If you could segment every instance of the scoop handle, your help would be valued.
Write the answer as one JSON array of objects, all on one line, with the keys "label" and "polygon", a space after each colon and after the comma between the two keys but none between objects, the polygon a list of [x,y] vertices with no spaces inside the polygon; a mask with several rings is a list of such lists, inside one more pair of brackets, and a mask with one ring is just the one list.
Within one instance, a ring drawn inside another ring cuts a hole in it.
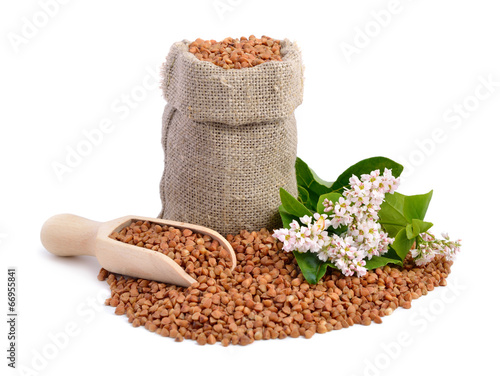
[{"label": "scoop handle", "polygon": [[84,255],[95,256],[95,248],[97,232],[101,223],[71,214],[60,214],[52,217],[47,220],[42,227],[40,236],[43,246],[50,252],[59,256],[73,256]]}]

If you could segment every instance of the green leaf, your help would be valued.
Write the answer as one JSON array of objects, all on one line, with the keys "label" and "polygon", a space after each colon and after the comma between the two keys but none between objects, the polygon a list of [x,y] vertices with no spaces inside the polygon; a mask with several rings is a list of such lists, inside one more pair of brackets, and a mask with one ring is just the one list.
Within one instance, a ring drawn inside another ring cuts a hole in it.
[{"label": "green leaf", "polygon": [[290,223],[294,220],[298,220],[298,217],[294,216],[287,212],[286,211],[282,205],[279,206],[279,211],[283,224],[284,228],[288,228],[290,227]]},{"label": "green leaf", "polygon": [[385,201],[395,208],[398,212],[403,213],[404,209],[404,204],[406,196],[400,193],[396,192],[392,193],[394,194],[386,194],[385,197]]},{"label": "green leaf", "polygon": [[408,224],[406,227],[406,235],[408,239],[413,239],[417,237],[419,235],[420,231],[418,224]]},{"label": "green leaf", "polygon": [[419,229],[419,234],[428,231],[433,225],[433,223],[429,222],[421,221],[423,220],[413,218],[412,220],[412,224],[413,226],[418,225]]},{"label": "green leaf", "polygon": [[403,212],[406,218],[409,222],[413,219],[418,219],[423,221],[433,194],[432,190],[426,194],[417,195],[409,196],[405,196],[404,203]]},{"label": "green leaf", "polygon": [[349,185],[349,179],[354,175],[359,177],[363,174],[368,174],[375,170],[379,169],[383,174],[384,168],[392,169],[393,176],[397,177],[401,174],[403,170],[403,166],[388,158],[382,157],[373,157],[361,161],[357,163],[345,170],[331,186],[331,190],[337,191]]},{"label": "green leaf", "polygon": [[388,233],[389,235],[389,237],[394,238],[403,227],[397,226],[387,225],[387,224],[382,226],[384,231]]},{"label": "green leaf", "polygon": [[323,204],[324,200],[327,199],[331,201],[335,204],[339,199],[339,198],[343,196],[339,193],[335,192],[329,192],[331,193],[324,194],[320,196],[317,204],[316,211],[317,213],[322,214],[323,214],[325,208]]},{"label": "green leaf", "polygon": [[400,230],[396,236],[391,248],[394,249],[397,254],[401,260],[404,260],[407,254],[411,248],[414,242],[414,240],[412,239],[408,239],[406,229],[406,227]]},{"label": "green leaf", "polygon": [[379,212],[379,222],[390,237],[394,237],[395,239],[391,247],[397,254],[399,258],[404,259],[414,243],[419,234],[429,230],[433,225],[432,223],[423,221],[429,204],[432,197],[432,190],[428,194],[407,196],[395,192],[394,194],[385,196],[385,202],[383,203]]},{"label": "green leaf", "polygon": [[432,223],[423,221],[432,196],[432,190],[429,193],[420,195],[406,196],[396,192],[393,194],[386,194],[384,203],[383,203],[379,212],[379,223],[383,226],[385,230],[391,237],[395,237],[403,227],[407,229],[407,237],[410,239],[416,237],[418,234],[426,231],[432,227]]},{"label": "green leaf", "polygon": [[296,171],[297,183],[298,186],[301,186],[309,191],[310,196],[312,199],[311,191],[315,193],[314,197],[318,197],[323,194],[327,193],[331,191],[331,184],[319,178],[309,166],[303,161],[297,157],[295,167]]},{"label": "green leaf", "polygon": [[312,215],[311,211],[302,204],[294,197],[284,189],[280,187],[280,196],[282,204],[284,211],[296,217],[301,217],[305,215],[313,216]]},{"label": "green leaf", "polygon": [[309,252],[302,253],[295,251],[293,253],[301,270],[301,271],[308,283],[313,284],[317,284],[324,275],[328,266],[333,267],[335,266],[328,262],[321,261],[317,256],[317,254]]},{"label": "green leaf", "polygon": [[404,199],[405,196],[400,194],[395,193],[393,194],[386,194],[384,203],[381,206],[381,208],[378,214],[379,216],[379,222],[384,228],[390,237],[395,237],[400,230],[408,224],[407,220],[403,213]]},{"label": "green leaf", "polygon": [[373,256],[371,259],[366,261],[366,265],[365,267],[369,270],[374,269],[385,266],[386,265],[390,263],[402,266],[403,265],[402,260],[401,260],[397,258],[393,258],[382,256]]},{"label": "green leaf", "polygon": [[309,191],[309,203],[310,203],[308,208],[312,211],[315,211],[315,209],[319,200],[320,195],[313,191]]},{"label": "green leaf", "polygon": [[399,263],[400,261],[402,266],[402,261],[396,252],[393,248],[389,247],[388,251],[382,256],[386,258],[398,260]]},{"label": "green leaf", "polygon": [[320,267],[317,274],[317,281],[321,280],[325,274],[328,267],[330,267],[336,269],[337,269],[333,263],[329,262],[323,262],[320,266]]},{"label": "green leaf", "polygon": [[305,188],[301,186],[296,187],[298,188],[299,198],[298,196],[299,201],[311,211],[314,212],[316,209],[316,203],[317,199],[313,202],[309,194],[309,191]]},{"label": "green leaf", "polygon": [[433,224],[429,222],[425,222],[421,220],[413,218],[412,223],[407,225],[406,227],[407,237],[408,239],[412,239],[416,238],[419,234],[428,231],[433,225]]},{"label": "green leaf", "polygon": [[301,203],[306,204],[309,199],[309,195],[308,190],[301,186],[298,186],[298,198]]}]

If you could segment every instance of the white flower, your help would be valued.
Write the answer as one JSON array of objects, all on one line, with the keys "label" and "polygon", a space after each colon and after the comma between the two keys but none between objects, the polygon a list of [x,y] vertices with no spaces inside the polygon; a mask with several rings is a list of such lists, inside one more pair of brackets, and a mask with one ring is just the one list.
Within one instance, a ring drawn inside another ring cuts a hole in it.
[{"label": "white flower", "polygon": [[326,214],[321,215],[317,213],[315,213],[313,217],[314,217],[315,221],[311,226],[311,230],[314,235],[322,231],[330,226],[330,221],[326,218],[328,218]]},{"label": "white flower", "polygon": [[435,253],[431,247],[427,247],[427,245],[425,244],[421,244],[420,246],[415,248],[411,250],[411,254],[417,266],[421,266],[426,264],[430,262],[435,256]]},{"label": "white flower", "polygon": [[345,198],[344,197],[340,197],[338,201],[335,205],[334,207],[335,215],[338,216],[343,217],[348,215],[348,207],[349,209],[351,203],[350,200],[345,200]]},{"label": "white flower", "polygon": [[300,226],[296,220],[293,220],[290,225],[290,230],[296,231],[299,230]]},{"label": "white flower", "polygon": [[310,236],[311,232],[309,228],[304,226],[303,225],[298,233],[297,231],[297,238],[299,242],[302,241],[304,241]]},{"label": "white flower", "polygon": [[273,236],[283,243],[283,250],[286,252],[290,252],[294,250],[296,245],[296,236],[295,232],[287,229],[281,229],[279,230],[275,230],[273,234]]},{"label": "white flower", "polygon": [[279,240],[279,241],[284,242],[286,238],[286,236],[289,236],[290,230],[288,229],[286,229],[282,228],[284,229],[275,230],[272,236]]},{"label": "white flower", "polygon": [[307,215],[304,216],[299,218],[302,223],[307,226],[311,224],[312,219],[313,218]]},{"label": "white flower", "polygon": [[369,174],[365,174],[361,175],[361,179],[364,181],[368,181],[372,183],[372,184],[378,181],[379,181],[380,171],[379,169],[373,171]]},{"label": "white flower", "polygon": [[330,255],[327,247],[322,247],[324,248],[321,248],[317,255],[320,260],[325,262],[329,260]]},{"label": "white flower", "polygon": [[359,178],[357,176],[353,175],[352,176],[349,180],[349,185],[350,183],[351,187],[358,186],[362,183],[361,182]]},{"label": "white flower", "polygon": [[428,242],[433,241],[435,238],[432,234],[428,233],[423,233],[419,235],[422,237],[423,241]]},{"label": "white flower", "polygon": [[328,236],[328,232],[327,231],[323,231],[316,235],[318,245],[321,247],[325,247],[329,245],[331,240],[332,239]]},{"label": "white flower", "polygon": [[333,208],[334,205],[331,200],[326,199],[323,201],[324,211],[325,213],[330,211],[334,209]]}]

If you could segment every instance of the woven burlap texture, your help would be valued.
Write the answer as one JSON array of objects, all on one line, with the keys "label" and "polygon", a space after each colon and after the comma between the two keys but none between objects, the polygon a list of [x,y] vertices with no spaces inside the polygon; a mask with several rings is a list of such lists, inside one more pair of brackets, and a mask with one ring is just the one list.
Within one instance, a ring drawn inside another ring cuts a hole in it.
[{"label": "woven burlap texture", "polygon": [[226,70],[211,63],[201,61],[188,51],[189,41],[178,42],[173,45],[162,69],[162,87],[164,96],[167,101],[163,117],[162,143],[165,154],[165,165],[160,187],[162,205],[161,218],[204,225],[225,235],[243,230],[273,229],[280,225],[278,209],[280,203],[279,190],[281,186],[293,195],[297,194],[295,167],[297,140],[296,122],[292,111],[302,102],[303,86],[303,68],[298,47],[286,39],[282,43],[283,62],[271,61],[252,68]]}]

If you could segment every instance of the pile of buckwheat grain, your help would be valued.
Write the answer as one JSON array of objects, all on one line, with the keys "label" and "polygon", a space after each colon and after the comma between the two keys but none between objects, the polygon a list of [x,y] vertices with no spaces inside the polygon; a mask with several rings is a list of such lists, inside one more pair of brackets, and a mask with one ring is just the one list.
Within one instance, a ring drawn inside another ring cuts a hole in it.
[{"label": "pile of buckwheat grain", "polygon": [[229,254],[210,237],[154,224],[138,222],[110,236],[114,239],[160,251],[172,258],[197,280],[192,286],[185,288],[142,279],[136,279],[113,274],[101,269],[98,280],[107,280],[111,290],[111,296],[105,303],[115,308],[116,315],[126,315],[134,327],[143,326],[150,331],[176,340],[191,339],[202,345],[221,342],[224,347],[232,344],[246,345],[258,340],[304,337],[309,338],[315,334],[346,328],[355,324],[369,325],[373,322],[382,323],[381,318],[391,314],[397,307],[410,308],[412,300],[426,294],[437,286],[445,286],[452,263],[439,256],[426,266],[416,267],[408,257],[404,268],[387,266],[369,272],[362,278],[343,276],[340,272],[330,269],[322,280],[316,285],[310,285],[304,279],[292,254],[281,252],[282,244],[276,241],[268,230],[263,229],[258,232],[241,231],[239,235],[226,237],[235,250],[238,263],[233,271],[230,270]]},{"label": "pile of buckwheat grain", "polygon": [[193,53],[199,60],[213,63],[225,69],[238,69],[252,67],[270,61],[281,61],[281,45],[279,40],[264,36],[258,39],[253,34],[248,38],[244,37],[234,39],[229,37],[221,41],[197,39],[189,45],[189,52]]}]

